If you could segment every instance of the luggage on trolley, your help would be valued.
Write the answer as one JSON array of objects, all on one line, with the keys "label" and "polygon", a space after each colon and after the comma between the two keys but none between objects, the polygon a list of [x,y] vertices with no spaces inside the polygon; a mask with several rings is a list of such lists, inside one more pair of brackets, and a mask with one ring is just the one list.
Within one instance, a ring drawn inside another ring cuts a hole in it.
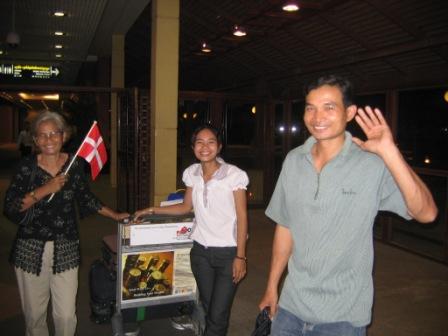
[{"label": "luggage on trolley", "polygon": [[[127,220],[119,222],[117,235],[104,237],[103,255],[102,262],[109,269],[116,269],[115,311],[112,317],[112,330],[114,336],[137,335],[138,331],[130,333],[124,331],[124,324],[129,323],[140,323],[148,319],[161,318],[172,318],[174,328],[181,329],[192,329],[196,335],[202,335],[205,327],[205,320],[204,313],[199,303],[196,283],[191,270],[189,254],[192,246],[190,235],[193,223],[193,214],[184,216],[151,215],[143,218],[139,225]],[[95,314],[104,313],[108,317],[108,297],[104,301],[105,307],[95,306],[94,293],[91,293],[92,320],[98,323],[95,319]],[[90,281],[95,281],[92,275],[95,262],[92,266]],[[91,284],[91,289],[96,286]]]}]

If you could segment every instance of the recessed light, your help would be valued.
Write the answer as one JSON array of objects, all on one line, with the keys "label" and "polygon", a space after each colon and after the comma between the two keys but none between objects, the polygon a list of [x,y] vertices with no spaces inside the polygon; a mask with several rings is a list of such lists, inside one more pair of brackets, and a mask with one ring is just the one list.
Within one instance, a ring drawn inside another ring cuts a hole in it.
[{"label": "recessed light", "polygon": [[3,50],[0,50],[0,55],[3,55],[4,51],[3,53]]},{"label": "recessed light", "polygon": [[56,59],[57,58],[61,58],[62,56],[62,54],[55,54]]},{"label": "recessed light", "polygon": [[283,5],[282,9],[285,11],[290,12],[294,12],[299,10],[300,8],[297,2],[298,1],[293,0],[289,0]]},{"label": "recessed light", "polygon": [[55,30],[54,35],[58,36],[62,36],[66,34],[65,33],[61,31],[56,31]]},{"label": "recessed light", "polygon": [[63,45],[57,44],[53,47],[55,47],[55,49],[62,49],[63,47]]},{"label": "recessed light", "polygon": [[210,45],[205,42],[203,42],[201,47],[201,51],[205,53],[210,53],[212,51]]},{"label": "recessed light", "polygon": [[61,11],[55,11],[53,14],[53,16],[60,17],[64,17],[66,15],[65,12]]},{"label": "recessed light", "polygon": [[235,25],[233,29],[233,35],[237,36],[238,37],[242,37],[247,35],[247,33],[245,29],[241,26]]}]

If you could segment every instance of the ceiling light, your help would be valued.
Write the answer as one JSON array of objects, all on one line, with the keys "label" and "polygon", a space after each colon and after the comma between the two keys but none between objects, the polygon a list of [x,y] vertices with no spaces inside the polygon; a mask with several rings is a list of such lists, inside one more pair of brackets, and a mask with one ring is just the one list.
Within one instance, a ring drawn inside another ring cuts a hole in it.
[{"label": "ceiling light", "polygon": [[46,94],[28,93],[20,92],[18,95],[24,100],[59,100],[59,94],[54,93]]},{"label": "ceiling light", "polygon": [[61,58],[62,56],[62,54],[55,54],[56,59],[57,58]]},{"label": "ceiling light", "polygon": [[57,44],[53,47],[55,47],[55,49],[62,49],[63,47],[63,45]]},{"label": "ceiling light", "polygon": [[61,11],[55,11],[53,14],[53,16],[60,17],[64,17],[66,15],[65,12]]},{"label": "ceiling light", "polygon": [[59,36],[63,36],[64,34],[64,32],[60,31],[56,31],[55,30],[54,35]]},{"label": "ceiling light", "polygon": [[235,25],[233,31],[233,35],[238,37],[242,37],[247,35],[247,33],[245,29],[241,26]]},{"label": "ceiling light", "polygon": [[0,55],[3,55],[4,51],[3,53],[3,50],[0,50]]},{"label": "ceiling light", "polygon": [[48,100],[59,100],[59,94],[46,94],[42,96],[43,99]]},{"label": "ceiling light", "polygon": [[203,42],[201,47],[201,51],[205,53],[210,53],[212,51],[210,45],[205,42]]},{"label": "ceiling light", "polygon": [[284,11],[291,12],[298,11],[300,7],[299,6],[297,2],[298,1],[291,0],[287,0],[289,1],[286,1],[282,8]]}]

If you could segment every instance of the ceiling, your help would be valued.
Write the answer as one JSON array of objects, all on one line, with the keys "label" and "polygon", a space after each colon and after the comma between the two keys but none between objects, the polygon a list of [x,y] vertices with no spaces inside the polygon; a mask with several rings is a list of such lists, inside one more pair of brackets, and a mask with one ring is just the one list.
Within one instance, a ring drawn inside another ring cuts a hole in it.
[{"label": "ceiling", "polygon": [[[180,0],[180,90],[192,90],[268,94],[272,96],[299,96],[304,83],[320,74],[332,72],[347,76],[353,80],[360,91],[375,91],[387,88],[403,88],[448,85],[448,0],[299,0],[300,10],[294,14],[281,11],[282,0]],[[13,0],[1,0],[0,5],[0,49],[5,51],[0,57],[0,63],[29,62],[55,65],[62,73],[52,80],[56,83],[74,85],[82,66],[110,54],[111,34],[128,32],[126,38],[126,82],[130,85],[147,86],[149,79],[150,35],[150,0],[15,0],[15,30],[20,34],[21,42],[17,48],[11,48],[5,42],[6,34],[12,30],[12,14]],[[249,34],[238,39],[232,35],[232,27],[236,24],[244,26]],[[56,8],[68,12],[67,17],[57,18],[50,15]],[[199,50],[204,41],[211,45],[212,52],[207,54]],[[56,58],[55,44],[64,44],[61,58]],[[68,33],[58,38],[52,34],[60,29]]]},{"label": "ceiling", "polygon": [[[69,85],[75,85],[80,69],[83,64],[96,62],[99,57],[110,56],[111,52],[111,34],[125,34],[149,2],[148,0],[6,0],[0,0],[0,50],[4,52],[0,57],[0,65],[9,63],[22,64],[51,65],[59,70],[59,76],[52,76],[48,81],[20,79],[29,83],[38,84],[45,82]],[[20,36],[20,44],[12,48],[7,42],[7,34],[13,30],[13,17],[15,21],[15,30]],[[53,12],[60,9],[68,14],[64,17],[54,17]],[[61,31],[66,33],[62,36],[54,36],[55,31]],[[18,80],[9,80],[8,76],[4,76],[2,81],[18,82]],[[57,44],[63,45],[63,49],[54,49]],[[63,56],[58,59],[57,54],[61,54]]]}]

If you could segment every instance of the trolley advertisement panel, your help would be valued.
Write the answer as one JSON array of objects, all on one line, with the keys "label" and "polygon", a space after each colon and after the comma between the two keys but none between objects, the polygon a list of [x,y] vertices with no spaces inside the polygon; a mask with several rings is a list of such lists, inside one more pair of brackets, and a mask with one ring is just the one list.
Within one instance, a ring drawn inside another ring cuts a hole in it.
[{"label": "trolley advertisement panel", "polygon": [[196,292],[196,284],[190,266],[190,248],[163,248],[155,249],[141,250],[137,252],[122,253],[121,258],[121,302],[128,304],[151,300],[169,299],[175,299],[176,297],[193,296]]}]

